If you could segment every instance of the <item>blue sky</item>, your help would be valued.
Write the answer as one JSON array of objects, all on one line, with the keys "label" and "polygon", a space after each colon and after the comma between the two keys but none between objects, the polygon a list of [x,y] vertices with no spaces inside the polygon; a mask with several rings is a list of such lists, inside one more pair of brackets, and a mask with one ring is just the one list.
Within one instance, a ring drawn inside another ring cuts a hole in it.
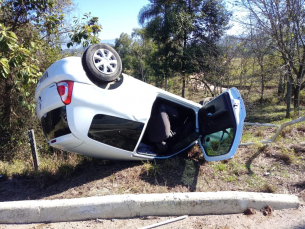
[{"label": "blue sky", "polygon": [[139,28],[140,26],[138,23],[138,14],[141,8],[146,5],[149,4],[149,0],[72,0],[77,8],[75,16],[81,18],[83,14],[91,12],[91,15],[94,16],[99,17],[99,21],[103,28],[102,32],[100,34],[100,38],[103,40],[109,40],[114,39],[119,37],[122,32],[126,33],[131,34],[133,28]]}]

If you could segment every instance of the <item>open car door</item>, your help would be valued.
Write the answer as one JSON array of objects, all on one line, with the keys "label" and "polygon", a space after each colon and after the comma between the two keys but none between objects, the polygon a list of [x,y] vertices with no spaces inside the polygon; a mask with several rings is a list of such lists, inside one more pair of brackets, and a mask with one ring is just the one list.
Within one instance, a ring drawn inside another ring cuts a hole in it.
[{"label": "open car door", "polygon": [[231,88],[208,103],[201,108],[198,113],[198,120],[199,132],[201,136],[199,139],[199,144],[203,153],[203,155],[206,161],[214,161],[223,160],[231,158],[235,155],[241,139],[243,129],[243,125],[246,114],[245,107],[239,91],[235,88]]}]

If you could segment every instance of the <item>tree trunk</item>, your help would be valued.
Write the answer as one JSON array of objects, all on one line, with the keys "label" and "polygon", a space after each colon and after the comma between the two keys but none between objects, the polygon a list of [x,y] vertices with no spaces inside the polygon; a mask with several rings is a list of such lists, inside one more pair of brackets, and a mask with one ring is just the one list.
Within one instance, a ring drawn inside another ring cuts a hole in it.
[{"label": "tree trunk", "polygon": [[291,96],[291,90],[292,86],[291,82],[287,82],[287,92],[286,99],[287,105],[286,114],[286,118],[290,118],[290,112]]},{"label": "tree trunk", "polygon": [[278,88],[278,96],[281,97],[283,96],[284,92],[283,77],[281,72],[280,74]]},{"label": "tree trunk", "polygon": [[183,74],[182,83],[182,98],[185,98],[185,74]]},{"label": "tree trunk", "polygon": [[294,114],[299,114],[299,101],[300,89],[300,85],[297,83],[294,88]]},{"label": "tree trunk", "polygon": [[[284,82],[288,82],[288,80],[291,84],[292,80],[291,78],[291,74],[292,76],[290,67],[287,63],[286,67],[285,78],[286,81]],[[287,104],[288,94],[288,83],[287,85],[287,91],[285,96],[285,100]]]},{"label": "tree trunk", "polygon": [[[262,105],[264,93],[264,85],[265,87],[264,82],[264,77],[265,79],[264,74],[263,72],[261,75],[261,95],[260,102]],[[263,66],[261,66],[261,70],[263,71]]]}]

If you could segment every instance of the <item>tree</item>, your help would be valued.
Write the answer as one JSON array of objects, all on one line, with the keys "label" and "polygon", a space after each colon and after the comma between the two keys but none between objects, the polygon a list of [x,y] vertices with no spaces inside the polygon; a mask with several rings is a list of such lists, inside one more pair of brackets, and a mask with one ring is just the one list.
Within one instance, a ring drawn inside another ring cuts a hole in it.
[{"label": "tree", "polygon": [[115,47],[114,47],[119,54],[122,60],[123,70],[124,71],[145,82],[149,81],[149,77],[151,72],[151,63],[154,61],[152,56],[156,50],[156,46],[150,38],[146,34],[145,28],[141,29],[134,28],[131,36],[125,33],[122,33],[119,38],[115,39]]},{"label": "tree", "polygon": [[[0,3],[0,93],[0,116],[1,120],[0,127],[0,158],[12,158],[16,152],[18,147],[27,141],[26,129],[37,127],[39,122],[34,118],[35,110],[35,105],[34,96],[37,80],[50,64],[65,56],[61,51],[60,36],[68,33],[71,29],[65,27],[65,16],[64,12],[70,12],[72,3],[70,0],[55,0],[49,1],[41,0],[33,1],[25,0],[21,1],[5,0]],[[94,36],[96,31],[91,26],[93,35],[90,33],[86,39]],[[97,19],[95,18],[89,26],[96,23]]]},{"label": "tree", "polygon": [[153,42],[147,35],[145,28],[142,29],[134,29],[132,35],[133,40],[132,47],[132,53],[133,53],[135,57],[133,63],[133,68],[136,72],[136,75],[139,75],[139,78],[143,80],[141,81],[147,82],[151,71],[150,63],[154,62],[153,61],[152,55],[157,51],[157,47]]},{"label": "tree", "polygon": [[175,58],[174,54],[177,53],[177,46],[174,41],[174,34],[172,29],[175,23],[175,13],[174,9],[176,6],[175,1],[167,0],[150,0],[151,4],[146,5],[140,10],[138,18],[139,18],[139,23],[143,25],[145,24],[146,31],[149,37],[151,37],[156,43],[158,47],[158,53],[163,56],[163,62],[159,67],[163,70],[159,71],[164,74],[165,84],[165,90],[167,90],[167,82],[171,72],[171,63],[173,63]]},{"label": "tree", "polygon": [[268,34],[272,41],[271,46],[278,51],[287,69],[289,81],[293,82],[294,86],[294,109],[297,110],[299,106],[299,99],[300,89],[305,86],[304,76],[305,54],[305,1],[303,0],[298,1],[290,0],[243,0],[242,3],[243,8],[249,11],[249,17],[248,24],[256,24],[257,29],[261,31],[261,33]]},{"label": "tree", "polygon": [[85,13],[83,16],[82,20],[75,18],[74,22],[74,26],[72,30],[70,31],[69,32],[69,36],[71,40],[71,41],[67,43],[67,47],[69,48],[75,44],[82,44],[83,47],[87,47],[91,44],[95,44],[100,42],[100,38],[98,36],[99,32],[101,32],[102,28],[98,21],[98,17],[92,17],[90,12],[89,14]]},{"label": "tree", "polygon": [[139,20],[140,24],[144,25],[150,35],[158,44],[160,50],[164,50],[163,54],[167,62],[164,66],[166,75],[170,70],[174,70],[182,75],[182,96],[184,97],[185,82],[187,75],[191,74],[195,69],[192,60],[194,53],[190,53],[195,45],[201,45],[207,47],[216,47],[209,44],[214,44],[220,38],[227,26],[230,14],[227,11],[221,1],[215,0],[151,0],[149,5],[142,8],[139,14]]},{"label": "tree", "polygon": [[133,59],[132,50],[132,45],[131,47],[133,40],[131,36],[130,36],[126,33],[121,33],[119,38],[116,38],[115,41],[115,45],[114,47],[120,56],[122,61],[123,72],[128,72],[132,71],[132,57]]}]

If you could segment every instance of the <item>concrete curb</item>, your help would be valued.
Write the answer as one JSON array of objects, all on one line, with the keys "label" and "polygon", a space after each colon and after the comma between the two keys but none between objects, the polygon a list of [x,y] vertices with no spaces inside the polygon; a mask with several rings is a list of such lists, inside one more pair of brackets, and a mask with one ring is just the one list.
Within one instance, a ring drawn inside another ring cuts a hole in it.
[{"label": "concrete curb", "polygon": [[112,218],[125,218],[152,215],[193,215],[216,214],[221,214],[242,213],[248,208],[253,208],[259,210],[268,205],[276,210],[299,207],[299,202],[298,197],[293,195],[244,192],[234,192],[226,191],[224,192],[177,193],[126,195],[119,195],[57,200],[40,200],[24,201],[4,202],[0,203],[0,223],[26,223],[49,222],[72,221],[92,219],[99,218],[99,219]]}]

